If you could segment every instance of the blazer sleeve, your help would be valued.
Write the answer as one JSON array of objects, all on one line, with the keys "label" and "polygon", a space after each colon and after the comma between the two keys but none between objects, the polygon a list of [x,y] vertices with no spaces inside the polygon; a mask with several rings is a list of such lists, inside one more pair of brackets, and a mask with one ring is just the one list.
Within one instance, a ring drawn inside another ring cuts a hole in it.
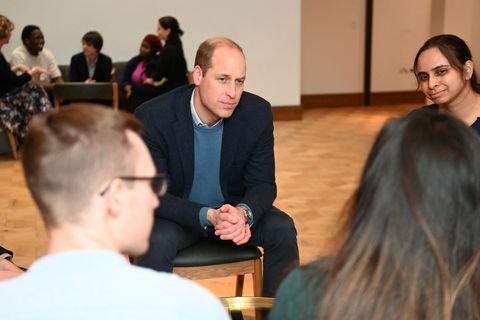
[{"label": "blazer sleeve", "polygon": [[111,58],[103,54],[99,54],[98,59],[93,78],[95,80],[98,82],[110,82],[111,78],[112,66],[112,62]]},{"label": "blazer sleeve", "polygon": [[83,82],[86,80],[81,74],[81,68],[82,68],[80,59],[79,59],[78,55],[74,55],[71,59],[69,70],[69,81],[72,82]]},{"label": "blazer sleeve", "polygon": [[265,211],[270,210],[277,193],[275,178],[274,141],[273,128],[273,117],[270,104],[266,102],[253,106],[258,110],[262,110],[262,114],[250,115],[250,120],[245,123],[250,124],[244,128],[244,139],[248,140],[249,135],[256,135],[256,139],[250,138],[254,143],[250,150],[239,150],[245,153],[245,164],[241,163],[243,186],[245,189],[244,194],[240,202],[248,205],[253,212],[254,223],[257,223]]},{"label": "blazer sleeve", "polygon": [[[195,203],[180,195],[181,191],[178,190],[178,186],[184,187],[184,183],[178,183],[178,180],[183,178],[183,176],[180,163],[176,163],[169,168],[168,162],[173,160],[169,158],[170,146],[168,140],[175,138],[166,133],[167,126],[158,122],[161,116],[152,111],[153,108],[147,108],[146,104],[136,109],[135,116],[144,123],[144,127],[142,137],[150,152],[158,173],[169,173],[169,189],[165,195],[160,201],[160,205],[155,212],[156,217],[170,220],[175,222],[183,227],[196,230],[201,233],[206,235],[205,231],[201,225],[199,219],[199,212],[202,207],[206,207],[207,205]],[[171,181],[176,180],[175,186]],[[174,187],[176,192],[171,192]]]}]

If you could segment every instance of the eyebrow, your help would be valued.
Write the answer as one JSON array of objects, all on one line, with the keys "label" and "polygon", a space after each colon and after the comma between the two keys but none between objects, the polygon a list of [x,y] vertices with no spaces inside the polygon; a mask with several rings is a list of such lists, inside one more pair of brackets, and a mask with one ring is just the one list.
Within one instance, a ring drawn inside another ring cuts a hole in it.
[{"label": "eyebrow", "polygon": [[[217,77],[224,77],[230,79],[232,78],[232,76],[227,74],[218,74]],[[246,76],[242,76],[244,77],[235,78],[235,80],[245,80],[246,78]]]},{"label": "eyebrow", "polygon": [[[431,71],[435,71],[439,69],[441,69],[447,67],[451,67],[451,65],[447,65],[449,64],[445,65],[439,65],[430,70]],[[419,71],[418,74],[425,73],[429,73],[426,71]]]}]

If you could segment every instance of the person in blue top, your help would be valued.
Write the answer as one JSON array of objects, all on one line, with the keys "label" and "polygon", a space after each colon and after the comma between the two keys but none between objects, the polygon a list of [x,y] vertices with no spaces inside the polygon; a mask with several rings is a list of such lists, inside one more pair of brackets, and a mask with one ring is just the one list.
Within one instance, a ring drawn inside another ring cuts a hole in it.
[{"label": "person in blue top", "polygon": [[420,89],[433,104],[423,107],[422,110],[431,110],[451,115],[461,120],[480,133],[480,85],[478,81],[471,52],[465,41],[457,36],[449,34],[445,34],[435,36],[427,40],[419,50],[415,58],[413,66],[414,72]]},{"label": "person in blue top", "polygon": [[70,319],[74,320],[89,319],[183,319],[228,320],[228,315],[220,302],[207,290],[192,282],[170,273],[162,273],[131,265],[125,255],[139,255],[147,250],[154,218],[153,213],[167,189],[166,176],[158,175],[148,150],[139,134],[143,125],[131,115],[95,105],[76,104],[56,111],[35,116],[30,123],[23,150],[22,165],[27,185],[37,206],[48,233],[47,253],[35,261],[27,272],[15,278],[0,282],[0,300],[2,304],[1,320],[47,319],[51,320]]},{"label": "person in blue top", "polygon": [[162,271],[172,271],[174,259],[178,251],[202,239],[227,242],[236,245],[260,246],[264,248],[264,275],[263,296],[273,296],[283,276],[299,263],[296,231],[293,220],[285,213],[272,206],[276,195],[273,124],[271,105],[261,97],[245,91],[246,63],[242,48],[230,39],[222,38],[213,38],[205,41],[198,47],[193,74],[193,85],[183,86],[149,101],[137,108],[135,114],[144,124],[143,137],[151,153],[158,172],[169,174],[170,187],[156,215],[149,251],[138,260],[140,265]]}]

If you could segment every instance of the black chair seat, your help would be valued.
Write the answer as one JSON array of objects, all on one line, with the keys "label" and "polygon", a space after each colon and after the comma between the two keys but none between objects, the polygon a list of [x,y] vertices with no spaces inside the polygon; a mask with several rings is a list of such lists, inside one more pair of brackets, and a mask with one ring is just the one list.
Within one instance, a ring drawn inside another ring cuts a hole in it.
[{"label": "black chair seat", "polygon": [[223,264],[258,259],[262,256],[262,252],[257,247],[237,246],[228,242],[224,242],[226,243],[203,240],[179,252],[176,257],[173,263],[174,267],[192,267],[210,265]]}]

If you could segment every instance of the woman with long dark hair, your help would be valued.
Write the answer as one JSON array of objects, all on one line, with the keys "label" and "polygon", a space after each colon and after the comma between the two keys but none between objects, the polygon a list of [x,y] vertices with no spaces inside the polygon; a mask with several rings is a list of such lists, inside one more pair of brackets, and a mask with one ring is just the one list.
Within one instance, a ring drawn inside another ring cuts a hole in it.
[{"label": "woman with long dark hair", "polygon": [[480,116],[480,87],[474,67],[473,59],[470,50],[465,41],[455,35],[447,34],[435,36],[427,40],[419,50],[415,58],[413,68],[420,90],[434,103],[422,108],[448,114],[449,114],[461,120],[476,130],[480,133],[480,122],[478,119]]},{"label": "woman with long dark hair", "polygon": [[462,122],[448,115],[426,111],[414,113],[404,118],[388,122],[378,136],[368,157],[359,186],[347,209],[346,237],[337,255],[329,260],[318,260],[291,273],[280,287],[270,319],[407,319],[411,320],[430,319],[480,319],[480,137]]},{"label": "woman with long dark hair", "polygon": [[145,80],[144,84],[132,87],[132,93],[126,108],[132,112],[142,103],[182,85],[188,84],[187,71],[187,65],[183,50],[183,46],[180,38],[183,34],[178,22],[174,17],[167,16],[159,19],[157,27],[157,33],[160,40],[164,41],[164,45],[156,60],[156,67],[155,72],[152,77]]}]

